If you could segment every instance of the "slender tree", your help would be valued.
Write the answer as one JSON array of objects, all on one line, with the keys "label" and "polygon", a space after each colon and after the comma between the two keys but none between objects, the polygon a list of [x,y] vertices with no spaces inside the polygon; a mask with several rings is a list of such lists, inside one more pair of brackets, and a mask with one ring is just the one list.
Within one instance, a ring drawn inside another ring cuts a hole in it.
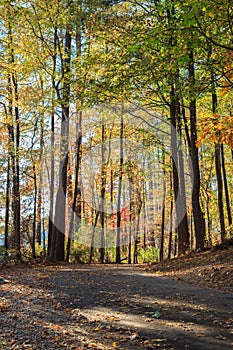
[{"label": "slender tree", "polygon": [[119,149],[120,157],[119,172],[118,183],[118,187],[117,208],[117,223],[116,244],[116,263],[120,263],[121,261],[120,247],[121,243],[120,239],[121,227],[121,202],[122,188],[123,170],[124,156],[123,149],[124,145],[123,144],[124,131],[124,127],[123,110],[120,117],[120,145]]}]

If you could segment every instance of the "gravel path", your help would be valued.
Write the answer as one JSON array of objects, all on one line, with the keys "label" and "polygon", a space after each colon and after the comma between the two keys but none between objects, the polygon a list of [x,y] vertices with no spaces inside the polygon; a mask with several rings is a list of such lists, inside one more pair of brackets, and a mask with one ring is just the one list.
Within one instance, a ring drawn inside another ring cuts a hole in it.
[{"label": "gravel path", "polygon": [[101,349],[170,349],[181,350],[185,349],[194,350],[225,350],[233,349],[233,295],[192,285],[136,269],[128,265],[116,266],[92,266],[71,264],[57,267],[40,267],[19,269],[12,276],[9,271],[5,271],[5,278],[10,278],[12,282],[0,286],[1,290],[2,310],[0,314],[0,327],[2,331],[0,338],[0,349]]}]

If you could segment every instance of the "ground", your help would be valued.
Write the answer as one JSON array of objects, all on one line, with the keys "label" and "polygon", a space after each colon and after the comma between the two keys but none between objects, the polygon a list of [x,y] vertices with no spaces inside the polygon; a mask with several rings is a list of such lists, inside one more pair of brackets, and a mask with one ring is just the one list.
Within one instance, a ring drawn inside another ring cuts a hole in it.
[{"label": "ground", "polygon": [[177,258],[165,261],[162,263],[157,263],[146,268],[151,269],[164,276],[169,276],[187,283],[202,285],[209,288],[219,289],[226,292],[233,293],[233,247],[229,246],[227,249],[221,247],[199,253],[193,253]]},{"label": "ground", "polygon": [[69,350],[94,349],[148,349],[202,350],[207,349],[216,350],[233,349],[233,264],[232,247],[226,250],[209,251],[197,254],[193,254],[159,264],[130,266],[125,264],[119,265],[91,265],[69,264],[49,265],[43,264],[6,266],[1,268],[0,275],[8,281],[0,280],[0,349],[65,349]]}]

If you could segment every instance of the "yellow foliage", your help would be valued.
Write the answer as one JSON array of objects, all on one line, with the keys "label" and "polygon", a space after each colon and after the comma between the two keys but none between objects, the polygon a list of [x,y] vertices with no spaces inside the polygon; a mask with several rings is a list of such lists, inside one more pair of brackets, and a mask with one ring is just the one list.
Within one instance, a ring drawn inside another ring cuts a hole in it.
[{"label": "yellow foliage", "polygon": [[233,116],[229,115],[220,117],[219,114],[213,114],[211,117],[200,122],[200,135],[197,144],[199,148],[203,143],[208,142],[217,142],[226,144],[230,147],[233,147]]}]

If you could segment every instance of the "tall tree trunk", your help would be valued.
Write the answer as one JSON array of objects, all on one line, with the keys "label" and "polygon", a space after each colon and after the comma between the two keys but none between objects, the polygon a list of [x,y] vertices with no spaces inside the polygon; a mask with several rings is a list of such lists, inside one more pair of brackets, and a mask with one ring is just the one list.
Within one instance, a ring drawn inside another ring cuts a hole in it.
[{"label": "tall tree trunk", "polygon": [[[79,119],[77,125],[77,136],[76,149],[75,180],[74,193],[72,205],[72,209],[69,228],[68,238],[66,250],[66,260],[68,263],[70,255],[71,243],[73,238],[74,224],[74,217],[76,214],[77,220],[77,224],[75,227],[75,231],[77,232],[80,226],[81,220],[81,214],[82,210],[81,201],[81,188],[80,173],[82,153],[82,111],[79,111],[79,106],[81,101],[80,101],[77,96],[76,110]],[[77,60],[81,55],[81,41],[82,37],[81,32],[81,24],[79,20],[76,27],[76,35],[75,39],[76,47],[76,54]]]},{"label": "tall tree trunk", "polygon": [[[41,170],[40,168],[40,172],[38,184],[38,190],[37,209],[37,223],[36,236],[36,240],[39,246],[41,246],[41,241],[42,221],[42,185],[43,187],[42,180],[43,179]],[[44,116],[43,111],[41,116],[40,123],[40,140],[39,159],[39,166],[41,169],[41,161],[43,152],[44,142]],[[42,76],[41,78],[41,88],[42,94],[44,94],[43,81]],[[44,111],[44,101],[42,101],[42,107]]]},{"label": "tall tree trunk", "polygon": [[39,179],[38,190],[37,207],[37,217],[36,234],[36,241],[40,247],[42,242],[41,238],[42,222],[42,175],[40,172]]},{"label": "tall tree trunk", "polygon": [[211,233],[212,229],[212,222],[210,216],[210,212],[209,207],[210,199],[208,195],[207,194],[206,205],[206,209],[207,221],[207,225],[208,239],[208,243],[211,248],[212,244],[212,237]]},{"label": "tall tree trunk", "polygon": [[[192,203],[194,222],[195,231],[196,249],[199,250],[203,250],[204,246],[205,232],[205,222],[203,213],[201,209],[200,202],[200,175],[199,162],[198,149],[196,145],[197,139],[196,102],[194,97],[190,102],[189,108],[190,112],[190,153],[192,165],[193,175]],[[189,58],[189,73],[190,85],[191,87],[195,86],[195,73],[194,60],[193,49],[190,49]]]},{"label": "tall tree trunk", "polygon": [[42,231],[43,247],[43,255],[45,258],[46,254],[46,239],[45,224],[45,219],[43,214],[42,223]]},{"label": "tall tree trunk", "polygon": [[130,223],[129,230],[129,235],[128,252],[128,264],[131,264],[132,260],[131,255],[132,257],[132,227],[133,209],[133,187],[134,189],[133,182],[133,178],[130,173],[129,180],[129,196],[130,206],[130,210],[129,225]]},{"label": "tall tree trunk", "polygon": [[20,151],[20,128],[18,100],[18,84],[16,76],[14,73],[12,77],[14,89],[15,105],[14,109],[16,126],[16,138],[15,136],[16,144],[16,149],[15,147],[16,155],[16,171],[14,180],[15,194],[15,211],[14,215],[15,221],[15,246],[17,258],[21,256],[20,249],[21,244],[20,239],[21,233],[20,235],[21,230],[20,225],[21,225],[20,214],[21,209],[20,206],[20,167],[19,163]]},{"label": "tall tree trunk", "polygon": [[94,246],[95,230],[98,222],[100,211],[98,210],[95,216],[95,220],[93,224],[92,233],[91,242],[90,251],[89,260],[89,264],[91,264],[93,259],[94,250]]},{"label": "tall tree trunk", "polygon": [[178,103],[177,100],[174,86],[172,84],[170,95],[170,108],[171,130],[171,148],[172,158],[173,180],[174,192],[176,212],[176,220],[178,235],[178,254],[184,254],[189,246],[189,237],[186,207],[185,193],[181,191],[181,188],[179,180],[180,178],[180,171],[179,167],[181,164],[178,159],[177,134],[176,132],[177,128],[176,124],[177,124]]},{"label": "tall tree trunk", "polygon": [[62,93],[63,93],[61,103],[62,114],[61,135],[61,140],[60,155],[61,159],[59,165],[59,182],[57,194],[56,198],[55,217],[53,228],[52,237],[50,257],[51,261],[52,260],[64,261],[65,255],[64,249],[65,247],[65,230],[66,208],[67,179],[68,155],[68,146],[69,124],[69,114],[70,92],[70,74],[71,52],[71,32],[69,26],[67,26],[65,37],[65,56],[63,64],[64,74]]},{"label": "tall tree trunk", "polygon": [[136,264],[138,263],[138,246],[140,242],[140,237],[139,233],[140,225],[140,216],[141,212],[142,204],[141,196],[139,186],[139,180],[138,183],[134,185],[136,185],[136,191],[135,204],[138,206],[137,211],[137,220],[135,234],[134,254],[134,258],[133,263]]},{"label": "tall tree trunk", "polygon": [[[13,149],[11,151],[11,157],[13,180],[13,200],[12,204],[13,210],[13,236],[14,238],[13,247],[15,250],[16,257],[20,258],[20,191],[19,182],[20,172],[19,161],[20,139],[19,109],[18,104],[18,84],[17,79],[16,72],[13,67],[13,71],[8,75],[8,86],[9,108],[9,113],[10,121],[9,128],[11,137],[10,141]],[[14,46],[12,29],[10,20],[9,18],[8,23],[8,34],[9,58],[9,62],[10,66],[15,67]],[[8,17],[10,18],[10,12]]]},{"label": "tall tree trunk", "polygon": [[[226,233],[225,226],[224,208],[223,201],[223,185],[222,181],[221,162],[221,148],[220,143],[215,143],[215,168],[217,180],[218,196],[219,222],[220,220],[221,233],[220,233],[222,244],[225,240]],[[217,111],[217,107],[218,103],[216,90],[215,81],[215,76],[213,70],[211,70],[211,74],[212,94],[212,112],[214,115]],[[212,49],[210,45],[209,47],[208,57],[211,61],[212,52]]]},{"label": "tall tree trunk", "polygon": [[122,112],[120,119],[120,156],[119,175],[119,184],[118,189],[117,208],[117,224],[116,243],[116,263],[120,263],[121,261],[120,246],[120,242],[121,222],[121,196],[122,188],[123,168],[123,160],[124,155],[123,150],[123,142],[124,130],[123,111]]},{"label": "tall tree trunk", "polygon": [[107,167],[106,160],[106,155],[105,134],[105,128],[104,121],[103,119],[102,126],[101,154],[102,158],[101,177],[101,196],[100,215],[101,233],[100,242],[100,246],[99,250],[100,256],[99,260],[102,265],[104,263],[105,247],[105,201],[106,181],[106,165]]},{"label": "tall tree trunk", "polygon": [[[90,248],[89,263],[91,263],[92,262],[95,249],[95,237],[96,229],[98,222],[100,214],[100,207],[99,203],[96,203],[95,192],[95,182],[94,175],[91,179],[92,199],[92,232]],[[94,162],[92,151],[90,153],[90,160],[92,164]],[[91,150],[93,145],[92,140],[92,136],[90,139],[89,149]],[[98,206],[98,210],[94,210],[94,208],[97,208]],[[85,201],[85,197],[83,203],[84,206]],[[83,210],[83,214],[85,215],[85,213]],[[84,197],[84,193],[83,196]]]},{"label": "tall tree trunk", "polygon": [[225,223],[224,211],[223,198],[223,184],[222,180],[221,161],[221,147],[219,143],[215,143],[215,166],[217,179],[218,193],[218,202],[219,216],[221,231],[221,242],[224,243],[226,234]]},{"label": "tall tree trunk", "polygon": [[[173,178],[174,196],[176,212],[176,221],[178,236],[178,254],[184,254],[189,246],[189,236],[187,215],[186,208],[186,198],[184,185],[183,180],[181,177],[183,169],[179,168],[183,166],[182,163],[182,158],[178,159],[182,154],[178,152],[177,133],[177,123],[181,117],[179,117],[180,111],[180,105],[176,89],[175,82],[179,82],[179,73],[177,67],[177,72],[169,77],[168,81],[170,86],[170,110],[171,132],[171,142],[172,164]],[[171,4],[171,8],[167,8],[167,22],[169,26],[173,24],[175,16],[175,8],[173,4]],[[174,35],[172,29],[169,39],[169,43],[171,47],[176,45],[177,38]]]},{"label": "tall tree trunk", "polygon": [[178,255],[178,231],[176,228],[175,232],[174,243],[174,257]]},{"label": "tall tree trunk", "polygon": [[[147,244],[146,227],[146,181],[143,177],[142,183],[142,187],[143,207],[143,248],[146,249]],[[146,166],[145,161],[145,156],[143,156],[143,168],[144,170]],[[145,140],[143,135],[143,144]]]},{"label": "tall tree trunk", "polygon": [[[11,143],[11,135],[9,122],[9,120],[7,124],[8,128],[8,148],[7,153],[8,151],[7,158],[7,176],[6,181],[5,200],[5,214],[4,233],[4,247],[7,251],[10,247],[9,240],[9,232],[10,212],[10,182],[11,162],[11,149],[10,151]],[[6,118],[9,119],[7,108],[8,107],[4,105]],[[8,85],[8,89],[9,91],[9,87]],[[10,97],[8,94],[8,98]]]},{"label": "tall tree trunk", "polygon": [[161,231],[160,250],[160,257],[159,255],[160,261],[162,261],[164,260],[164,252],[165,226],[165,211],[166,193],[166,178],[165,159],[165,153],[163,149],[162,159],[163,173],[163,183],[162,208],[162,214]]},{"label": "tall tree trunk", "polygon": [[172,189],[173,185],[172,182],[172,173],[170,173],[170,204],[169,223],[169,234],[168,251],[168,259],[172,258],[171,257],[172,247],[172,240],[173,222],[173,204]]},{"label": "tall tree trunk", "polygon": [[7,251],[9,248],[9,219],[10,201],[10,155],[8,155],[7,160],[7,174],[6,185],[6,189],[5,208],[5,218],[4,235],[4,246]]},{"label": "tall tree trunk", "polygon": [[82,134],[82,111],[79,112],[78,130],[78,134],[76,148],[76,163],[75,168],[76,166],[75,177],[75,182],[74,191],[70,221],[68,237],[67,245],[66,250],[66,260],[68,263],[70,255],[71,242],[73,238],[74,220],[75,214],[77,217],[77,225],[75,228],[76,231],[78,231],[80,225],[81,217],[81,198],[80,177],[80,172],[81,160],[82,154],[81,156]]},{"label": "tall tree trunk", "polygon": [[31,244],[32,250],[32,258],[35,259],[36,257],[36,251],[35,247],[36,239],[36,231],[37,213],[37,181],[36,168],[34,163],[33,165],[33,173],[34,191],[34,202],[33,219],[33,225],[32,240]]},{"label": "tall tree trunk", "polygon": [[[55,139],[54,135],[55,129],[55,123],[54,116],[55,118],[54,103],[54,93],[53,91],[52,103],[51,124],[51,136],[50,140],[51,148],[51,157],[50,166],[51,170],[50,181],[50,202],[49,200],[50,205],[49,209],[48,228],[48,249],[47,253],[49,257],[51,250],[51,245],[53,228],[54,222],[53,224],[54,206],[54,186],[55,174],[55,170],[54,165],[55,167],[54,151]],[[54,245],[52,249],[54,253],[55,250],[55,240],[53,241]]]},{"label": "tall tree trunk", "polygon": [[50,183],[50,203],[48,223],[48,246],[47,253],[48,257],[54,257],[55,251],[55,247],[56,241],[54,236],[53,238],[53,232],[55,232],[54,223],[54,194],[55,166],[54,151],[55,139],[54,135],[55,131],[55,88],[56,90],[55,78],[57,63],[57,40],[58,42],[57,33],[57,27],[54,30],[54,37],[53,48],[54,52],[53,59],[53,65],[52,86],[53,90],[52,91],[52,104],[51,108],[52,108],[50,120],[51,136],[50,140],[51,148],[51,159],[50,163],[51,173],[50,178],[51,176]]},{"label": "tall tree trunk", "polygon": [[227,212],[228,220],[228,224],[231,230],[232,220],[231,208],[230,201],[228,187],[227,177],[226,172],[225,163],[224,146],[225,145],[221,144],[221,152],[222,168],[223,180],[224,184],[225,196]]}]

